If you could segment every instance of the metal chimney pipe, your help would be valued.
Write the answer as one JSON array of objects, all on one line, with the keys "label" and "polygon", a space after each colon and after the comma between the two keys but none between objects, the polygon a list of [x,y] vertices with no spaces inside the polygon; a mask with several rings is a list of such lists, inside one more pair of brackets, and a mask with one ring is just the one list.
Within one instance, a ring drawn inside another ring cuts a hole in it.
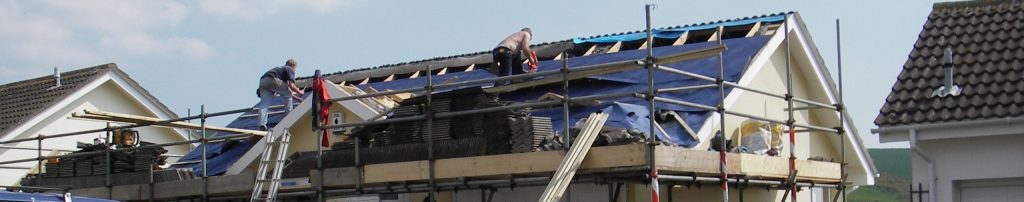
[{"label": "metal chimney pipe", "polygon": [[54,69],[54,75],[53,73],[55,80],[55,85],[49,88],[50,90],[55,89],[61,86],[61,78],[60,73],[58,67],[55,66]]}]

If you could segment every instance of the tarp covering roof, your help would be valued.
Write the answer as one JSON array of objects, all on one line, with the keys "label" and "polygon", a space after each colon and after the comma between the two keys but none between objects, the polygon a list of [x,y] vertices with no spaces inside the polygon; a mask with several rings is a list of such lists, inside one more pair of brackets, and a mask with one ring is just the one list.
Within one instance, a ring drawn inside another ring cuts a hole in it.
[{"label": "tarp covering roof", "polygon": [[[569,120],[571,125],[591,112],[601,111],[611,113],[607,126],[639,130],[643,132],[649,131],[647,100],[630,97],[607,100],[598,105],[585,107],[574,107],[570,109]],[[586,79],[573,81],[570,85],[569,93],[572,97],[628,92],[647,92],[647,73],[645,68],[617,73],[593,76]],[[726,81],[738,82],[747,65],[756,53],[766,44],[768,37],[764,36],[722,40],[728,49],[723,52],[723,63]],[[208,175],[221,175],[254,145],[258,139],[243,140],[208,144]],[[639,60],[646,57],[646,50],[632,50],[621,52],[584,56],[569,59],[569,68],[631,60]],[[721,100],[717,87],[697,90],[658,94],[663,97],[716,107]],[[710,57],[668,64],[664,66],[712,77],[719,77],[718,59]],[[655,109],[674,111],[681,116],[691,128],[698,132],[710,113],[700,109],[656,102]],[[698,142],[679,125],[674,123],[660,123],[667,133],[658,133],[659,140],[685,147],[695,146]],[[547,92],[562,94],[560,84],[556,84],[518,90],[513,92],[499,94],[502,100],[517,101],[528,101],[535,100]],[[426,85],[426,77],[411,78],[365,84],[358,87],[365,89],[372,87],[378,91],[420,88]],[[662,72],[655,74],[655,88],[678,87],[711,84],[708,82]],[[478,69],[473,71],[459,72],[433,76],[434,83],[439,84],[448,81],[465,81],[496,77],[485,69]],[[653,51],[655,56],[671,55],[713,46],[718,42],[706,42],[685,45],[656,47]],[[561,132],[564,119],[560,108],[532,109],[531,115],[550,117],[555,130]],[[257,128],[256,117],[237,118],[227,126],[235,128],[253,129]],[[540,61],[539,71],[558,71],[562,66],[562,61]],[[201,145],[183,157],[179,162],[198,161],[201,157],[202,149]],[[199,162],[172,166],[178,168],[192,167],[197,174],[202,174],[202,168]],[[268,125],[272,128],[286,115],[282,113],[269,116]],[[274,106],[284,103],[284,98],[274,100]],[[218,131],[213,137],[229,135]],[[726,88],[726,93],[731,92],[731,88]]]},{"label": "tarp covering roof", "polygon": [[[647,100],[632,97],[608,100],[596,106],[570,108],[570,124],[574,123],[588,114],[596,111],[615,112],[609,118],[609,126],[649,131]],[[583,81],[575,81],[570,85],[569,94],[574,97],[629,92],[647,92],[647,69],[639,69],[611,74],[592,76]],[[722,41],[728,48],[723,54],[723,66],[725,70],[725,81],[738,82],[751,58],[762,48],[769,38],[763,35],[754,37],[729,39]],[[570,69],[584,66],[611,63],[630,60],[639,60],[646,57],[646,50],[627,51],[570,58],[569,62]],[[719,93],[717,87],[698,90],[658,94],[663,97],[716,107],[720,101]],[[669,64],[664,66],[712,77],[719,77],[718,60],[714,57],[705,58]],[[695,108],[656,102],[655,109],[676,111],[692,129],[699,131],[709,113]],[[516,101],[528,101],[535,100],[548,92],[561,94],[561,84],[554,84],[500,94],[501,100]],[[660,72],[655,75],[655,88],[661,88],[691,86],[711,83],[701,80]],[[676,123],[660,125],[670,134],[659,134],[660,140],[686,147],[693,147],[697,142]],[[397,90],[415,88],[421,88],[426,85],[426,77],[413,78],[360,85],[364,89],[368,86],[378,90]],[[653,51],[655,56],[663,56],[685,52],[713,46],[718,42],[707,42],[678,46],[655,47]],[[466,72],[461,72],[434,76],[434,84],[456,77],[463,81],[495,77],[483,69]],[[535,116],[551,117],[555,131],[561,131],[563,122],[561,107],[560,108],[535,109],[530,113]],[[562,66],[562,60],[540,61],[538,71],[558,71]],[[726,93],[730,92],[732,88],[726,88]],[[562,75],[552,75],[557,78]]]},{"label": "tarp covering roof", "polygon": [[[261,139],[257,137],[241,140],[235,140],[220,142],[209,143],[206,147],[207,153],[207,163],[208,175],[212,176],[222,174]],[[194,162],[192,163],[174,165],[172,168],[192,168],[197,176],[201,176],[203,169],[200,161],[202,157],[203,149],[202,143],[192,151],[183,156],[178,162]],[[241,117],[243,116],[258,113],[255,111],[250,111],[245,113],[238,118],[229,123],[226,127],[245,129],[258,130],[258,116]],[[269,114],[267,126],[272,128],[278,124],[287,114],[285,113]],[[284,105],[288,98],[284,96],[281,96],[271,100],[271,106]],[[209,137],[218,137],[230,135],[234,135],[236,133],[218,132]],[[284,110],[277,108],[271,108],[270,112]]]}]

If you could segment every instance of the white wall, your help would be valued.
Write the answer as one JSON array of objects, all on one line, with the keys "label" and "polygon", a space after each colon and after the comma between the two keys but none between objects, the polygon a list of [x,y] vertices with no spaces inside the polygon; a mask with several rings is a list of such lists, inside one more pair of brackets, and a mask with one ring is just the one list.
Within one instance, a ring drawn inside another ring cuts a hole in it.
[{"label": "white wall", "polygon": [[[53,116],[48,117],[36,125],[30,128],[23,133],[17,135],[14,139],[33,137],[39,134],[48,135],[104,128],[107,122],[102,122],[69,118],[73,112],[80,112],[84,109],[98,110],[135,115],[150,116],[156,116],[132,98],[112,81],[108,81],[92,91],[56,112]],[[105,137],[105,133],[96,133],[91,134],[43,140],[42,148],[56,148],[68,150],[76,150],[77,142],[86,142],[91,143],[94,138]],[[179,134],[170,129],[151,127],[136,128],[140,133],[142,141],[161,143],[185,140]],[[16,183],[28,171],[23,169],[0,169],[0,184],[9,185]],[[20,159],[37,157],[37,152],[29,150],[0,150],[0,161],[6,161]],[[168,153],[180,155],[187,152],[187,145],[172,147],[167,147]],[[36,141],[9,144],[4,146],[28,147],[33,148],[37,147]],[[37,162],[27,162],[15,164],[9,164],[4,166],[12,166],[35,167]],[[174,162],[177,158],[171,158],[167,162]],[[43,155],[49,153],[45,150]]]},{"label": "white wall", "polygon": [[[1015,135],[993,136],[921,141],[917,143],[934,161],[936,165],[936,176],[938,180],[936,187],[936,201],[943,202],[955,202],[956,180],[991,179],[1015,178],[1024,177],[1024,146],[1020,145],[1024,142],[1024,135],[1019,134]],[[920,182],[927,189],[928,168],[926,162],[916,154],[912,154],[913,181],[914,185]],[[927,136],[929,133],[919,133],[919,136]]]}]

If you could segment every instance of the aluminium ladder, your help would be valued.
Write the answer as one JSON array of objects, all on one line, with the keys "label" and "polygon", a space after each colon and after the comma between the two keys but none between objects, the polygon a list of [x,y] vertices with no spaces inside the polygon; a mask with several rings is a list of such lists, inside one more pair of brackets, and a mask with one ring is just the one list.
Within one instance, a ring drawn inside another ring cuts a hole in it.
[{"label": "aluminium ladder", "polygon": [[[275,201],[278,190],[281,184],[281,175],[284,168],[285,158],[291,135],[288,128],[285,128],[280,136],[274,136],[272,132],[265,139],[266,145],[260,159],[254,187],[250,200],[251,202],[260,201]],[[266,198],[260,198],[266,183],[270,183],[268,187]],[[270,176],[270,179],[267,175],[268,169],[272,169]],[[276,146],[276,152],[273,150]]]}]

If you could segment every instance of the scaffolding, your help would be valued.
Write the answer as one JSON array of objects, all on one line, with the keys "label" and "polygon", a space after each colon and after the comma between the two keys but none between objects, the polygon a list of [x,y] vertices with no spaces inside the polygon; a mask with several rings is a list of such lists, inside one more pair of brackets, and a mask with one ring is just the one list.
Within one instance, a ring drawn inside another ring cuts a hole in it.
[{"label": "scaffolding", "polygon": [[[846,117],[842,96],[842,65],[838,65],[839,83],[838,104],[823,103],[793,96],[793,79],[790,61],[789,14],[783,19],[786,60],[786,94],[779,95],[725,80],[722,52],[727,48],[719,36],[715,46],[667,56],[655,57],[650,15],[653,5],[646,5],[647,57],[642,59],[570,68],[567,62],[573,58],[564,57],[560,70],[439,84],[433,84],[430,65],[424,67],[427,72],[427,85],[422,87],[333,98],[326,104],[348,100],[406,93],[421,93],[426,99],[426,109],[431,109],[432,95],[436,89],[532,78],[546,77],[547,80],[530,84],[535,85],[561,84],[563,99],[519,103],[510,105],[452,112],[436,112],[425,110],[423,115],[327,125],[322,124],[314,118],[314,134],[321,134],[325,130],[350,127],[426,120],[427,167],[428,171],[427,183],[394,182],[390,183],[365,183],[363,177],[367,167],[360,158],[360,137],[354,138],[354,186],[345,188],[325,186],[322,145],[319,138],[315,138],[317,151],[316,173],[309,178],[313,182],[309,188],[288,190],[278,194],[278,198],[297,197],[314,197],[319,201],[324,201],[329,197],[381,193],[427,193],[428,201],[435,201],[437,191],[481,190],[481,201],[489,201],[495,189],[547,185],[551,177],[518,177],[513,175],[500,179],[478,179],[460,178],[456,180],[438,181],[435,171],[437,162],[433,151],[435,142],[431,134],[431,120],[514,109],[561,106],[563,116],[568,117],[570,104],[604,99],[630,97],[646,99],[650,113],[650,131],[646,131],[649,138],[642,151],[646,157],[645,165],[620,168],[605,172],[582,174],[570,183],[600,183],[608,185],[609,201],[617,201],[623,183],[646,183],[651,185],[652,198],[660,198],[659,183],[666,183],[670,187],[683,184],[719,183],[723,201],[729,201],[730,187],[739,190],[739,202],[744,200],[742,192],[749,186],[760,186],[769,189],[786,190],[782,200],[796,201],[796,193],[800,188],[815,187],[835,189],[837,193],[832,201],[846,200],[847,178],[844,123]],[[656,135],[655,102],[685,106],[713,112],[709,119],[717,114],[722,133],[716,134],[725,139],[725,116],[734,116],[785,125],[789,135],[788,177],[782,180],[752,179],[742,175],[729,174],[728,163],[730,155],[743,156],[725,152],[726,142],[721,140],[718,155],[718,174],[714,177],[696,174],[660,173],[656,162],[658,150]],[[109,126],[98,129],[2,141],[0,145],[22,142],[37,141],[37,157],[0,162],[0,165],[37,161],[40,168],[36,174],[41,176],[43,161],[50,158],[106,154],[109,167],[109,152],[181,145],[190,145],[198,143],[203,155],[200,160],[202,191],[191,195],[202,201],[244,199],[249,195],[245,193],[211,195],[211,177],[207,172],[207,144],[216,142],[245,139],[258,134],[246,133],[207,138],[206,131],[212,127],[206,124],[208,118],[248,112],[255,108],[245,108],[212,113],[206,112],[205,106],[201,106],[199,114],[174,119],[141,121],[122,126]],[[202,137],[185,141],[44,157],[42,144],[45,139],[107,132],[108,140],[112,131],[146,126],[186,127],[178,123],[199,119],[198,129]],[[811,181],[798,181],[795,151],[796,133],[819,132],[838,135],[841,142],[840,178],[838,182],[826,183]],[[576,78],[631,70],[646,68],[648,86],[646,91],[574,97],[569,95],[569,81]],[[738,89],[784,100],[787,104],[788,118],[783,121],[725,109],[726,88]],[[834,110],[839,116],[839,126],[827,127],[796,123],[793,111],[815,109]],[[658,93],[694,90],[717,87],[719,102],[717,106],[705,105],[659,96]],[[720,75],[712,77],[663,66],[663,64],[708,57],[716,57]],[[666,73],[706,81],[710,84],[675,88],[655,88],[654,75],[658,73]],[[114,188],[111,182],[112,169],[107,168],[105,186],[108,198],[114,198]],[[139,200],[157,200],[155,186],[150,169],[149,196]],[[485,90],[489,92],[508,92],[514,90],[507,87],[493,87]],[[673,197],[671,187],[665,196],[671,201]],[[564,121],[563,130],[569,131],[569,121]],[[836,20],[837,42],[838,49],[839,20]],[[569,135],[563,135],[564,142],[572,142]],[[322,79],[318,69],[314,79]],[[312,110],[315,118],[319,110]]]}]

